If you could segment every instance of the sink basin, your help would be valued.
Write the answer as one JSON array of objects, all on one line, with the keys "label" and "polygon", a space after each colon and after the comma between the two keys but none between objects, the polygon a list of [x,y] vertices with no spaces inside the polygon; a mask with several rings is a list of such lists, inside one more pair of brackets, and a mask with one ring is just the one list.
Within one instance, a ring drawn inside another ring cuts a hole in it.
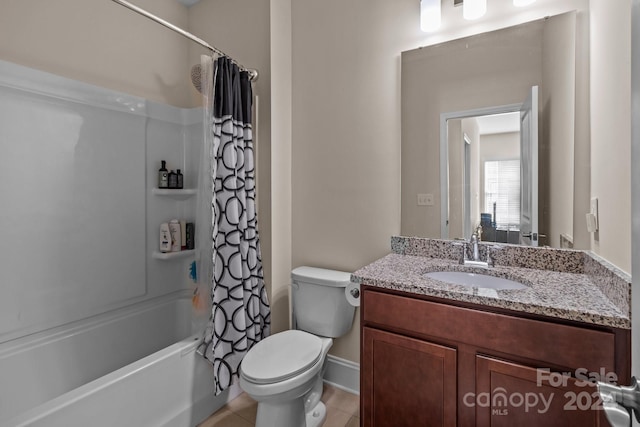
[{"label": "sink basin", "polygon": [[528,287],[521,283],[508,279],[481,274],[462,272],[440,271],[438,272],[431,272],[424,275],[425,277],[453,284],[479,288],[486,288],[500,290],[504,290],[523,289]]}]

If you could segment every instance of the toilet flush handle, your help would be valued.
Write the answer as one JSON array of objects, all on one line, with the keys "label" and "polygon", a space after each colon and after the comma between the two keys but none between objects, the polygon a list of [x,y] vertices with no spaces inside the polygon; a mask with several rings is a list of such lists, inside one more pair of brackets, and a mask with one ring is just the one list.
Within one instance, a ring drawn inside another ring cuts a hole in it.
[{"label": "toilet flush handle", "polygon": [[350,290],[350,294],[355,298],[359,298],[360,294],[360,293],[359,289],[355,288],[354,288]]}]

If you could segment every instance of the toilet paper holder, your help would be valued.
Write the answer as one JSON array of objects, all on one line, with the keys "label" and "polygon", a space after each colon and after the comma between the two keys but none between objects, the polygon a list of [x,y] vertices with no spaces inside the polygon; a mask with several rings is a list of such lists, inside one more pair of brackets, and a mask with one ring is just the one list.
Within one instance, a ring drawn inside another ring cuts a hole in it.
[{"label": "toilet paper holder", "polygon": [[360,288],[360,284],[355,282],[350,282],[345,288],[345,296],[348,303],[353,306],[356,307],[360,306],[361,301],[360,300],[361,293]]}]

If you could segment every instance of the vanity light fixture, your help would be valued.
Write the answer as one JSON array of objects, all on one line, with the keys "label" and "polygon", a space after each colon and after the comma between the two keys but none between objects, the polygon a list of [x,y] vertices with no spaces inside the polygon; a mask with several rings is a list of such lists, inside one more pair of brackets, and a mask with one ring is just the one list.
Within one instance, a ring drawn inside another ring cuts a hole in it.
[{"label": "vanity light fixture", "polygon": [[513,5],[517,7],[521,7],[529,5],[535,2],[537,0],[513,0]]},{"label": "vanity light fixture", "polygon": [[[420,0],[420,18],[421,28],[423,32],[433,32],[439,29],[441,25],[442,17],[441,13],[442,11],[441,0]],[[469,20],[475,20],[480,18],[486,14],[487,10],[487,0],[453,0],[453,5],[458,6],[462,5],[464,19]],[[515,7],[523,7],[534,3],[537,0],[512,0]]]},{"label": "vanity light fixture", "polygon": [[431,32],[435,31],[440,28],[441,22],[441,0],[420,0],[420,5],[421,27],[422,31],[427,32]]},{"label": "vanity light fixture", "polygon": [[487,7],[487,0],[464,0],[463,7],[463,15],[464,19],[469,20],[473,20],[477,19],[481,17],[486,13]]}]

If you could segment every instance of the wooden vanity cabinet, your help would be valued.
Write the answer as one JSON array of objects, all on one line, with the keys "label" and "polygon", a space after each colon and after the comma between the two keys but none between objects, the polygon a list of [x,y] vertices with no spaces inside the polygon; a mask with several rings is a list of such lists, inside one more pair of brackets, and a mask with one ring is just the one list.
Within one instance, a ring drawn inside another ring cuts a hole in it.
[{"label": "wooden vanity cabinet", "polygon": [[595,386],[591,383],[577,380],[571,377],[555,375],[550,382],[540,377],[537,370],[533,367],[483,356],[476,356],[476,391],[486,396],[486,400],[495,405],[477,405],[475,425],[500,427],[525,426],[564,427],[569,426],[609,426],[604,420],[603,411],[598,409],[601,403]]},{"label": "wooden vanity cabinet", "polygon": [[431,425],[456,426],[456,353],[455,349],[408,337],[371,328],[365,327],[362,332],[364,358],[375,362],[368,365],[368,375],[364,378],[361,390],[368,390],[372,393],[367,400],[376,403],[361,407],[363,411],[362,417],[366,426],[378,425],[383,426],[424,426]]},{"label": "wooden vanity cabinet", "polygon": [[363,286],[361,314],[361,421],[363,427],[471,426],[608,426],[603,411],[595,409],[599,406],[595,386],[584,379],[594,374],[616,374],[623,384],[630,378],[630,331],[583,324],[562,322],[540,316],[522,317],[506,310],[488,311],[485,306],[457,305],[445,300]]}]

